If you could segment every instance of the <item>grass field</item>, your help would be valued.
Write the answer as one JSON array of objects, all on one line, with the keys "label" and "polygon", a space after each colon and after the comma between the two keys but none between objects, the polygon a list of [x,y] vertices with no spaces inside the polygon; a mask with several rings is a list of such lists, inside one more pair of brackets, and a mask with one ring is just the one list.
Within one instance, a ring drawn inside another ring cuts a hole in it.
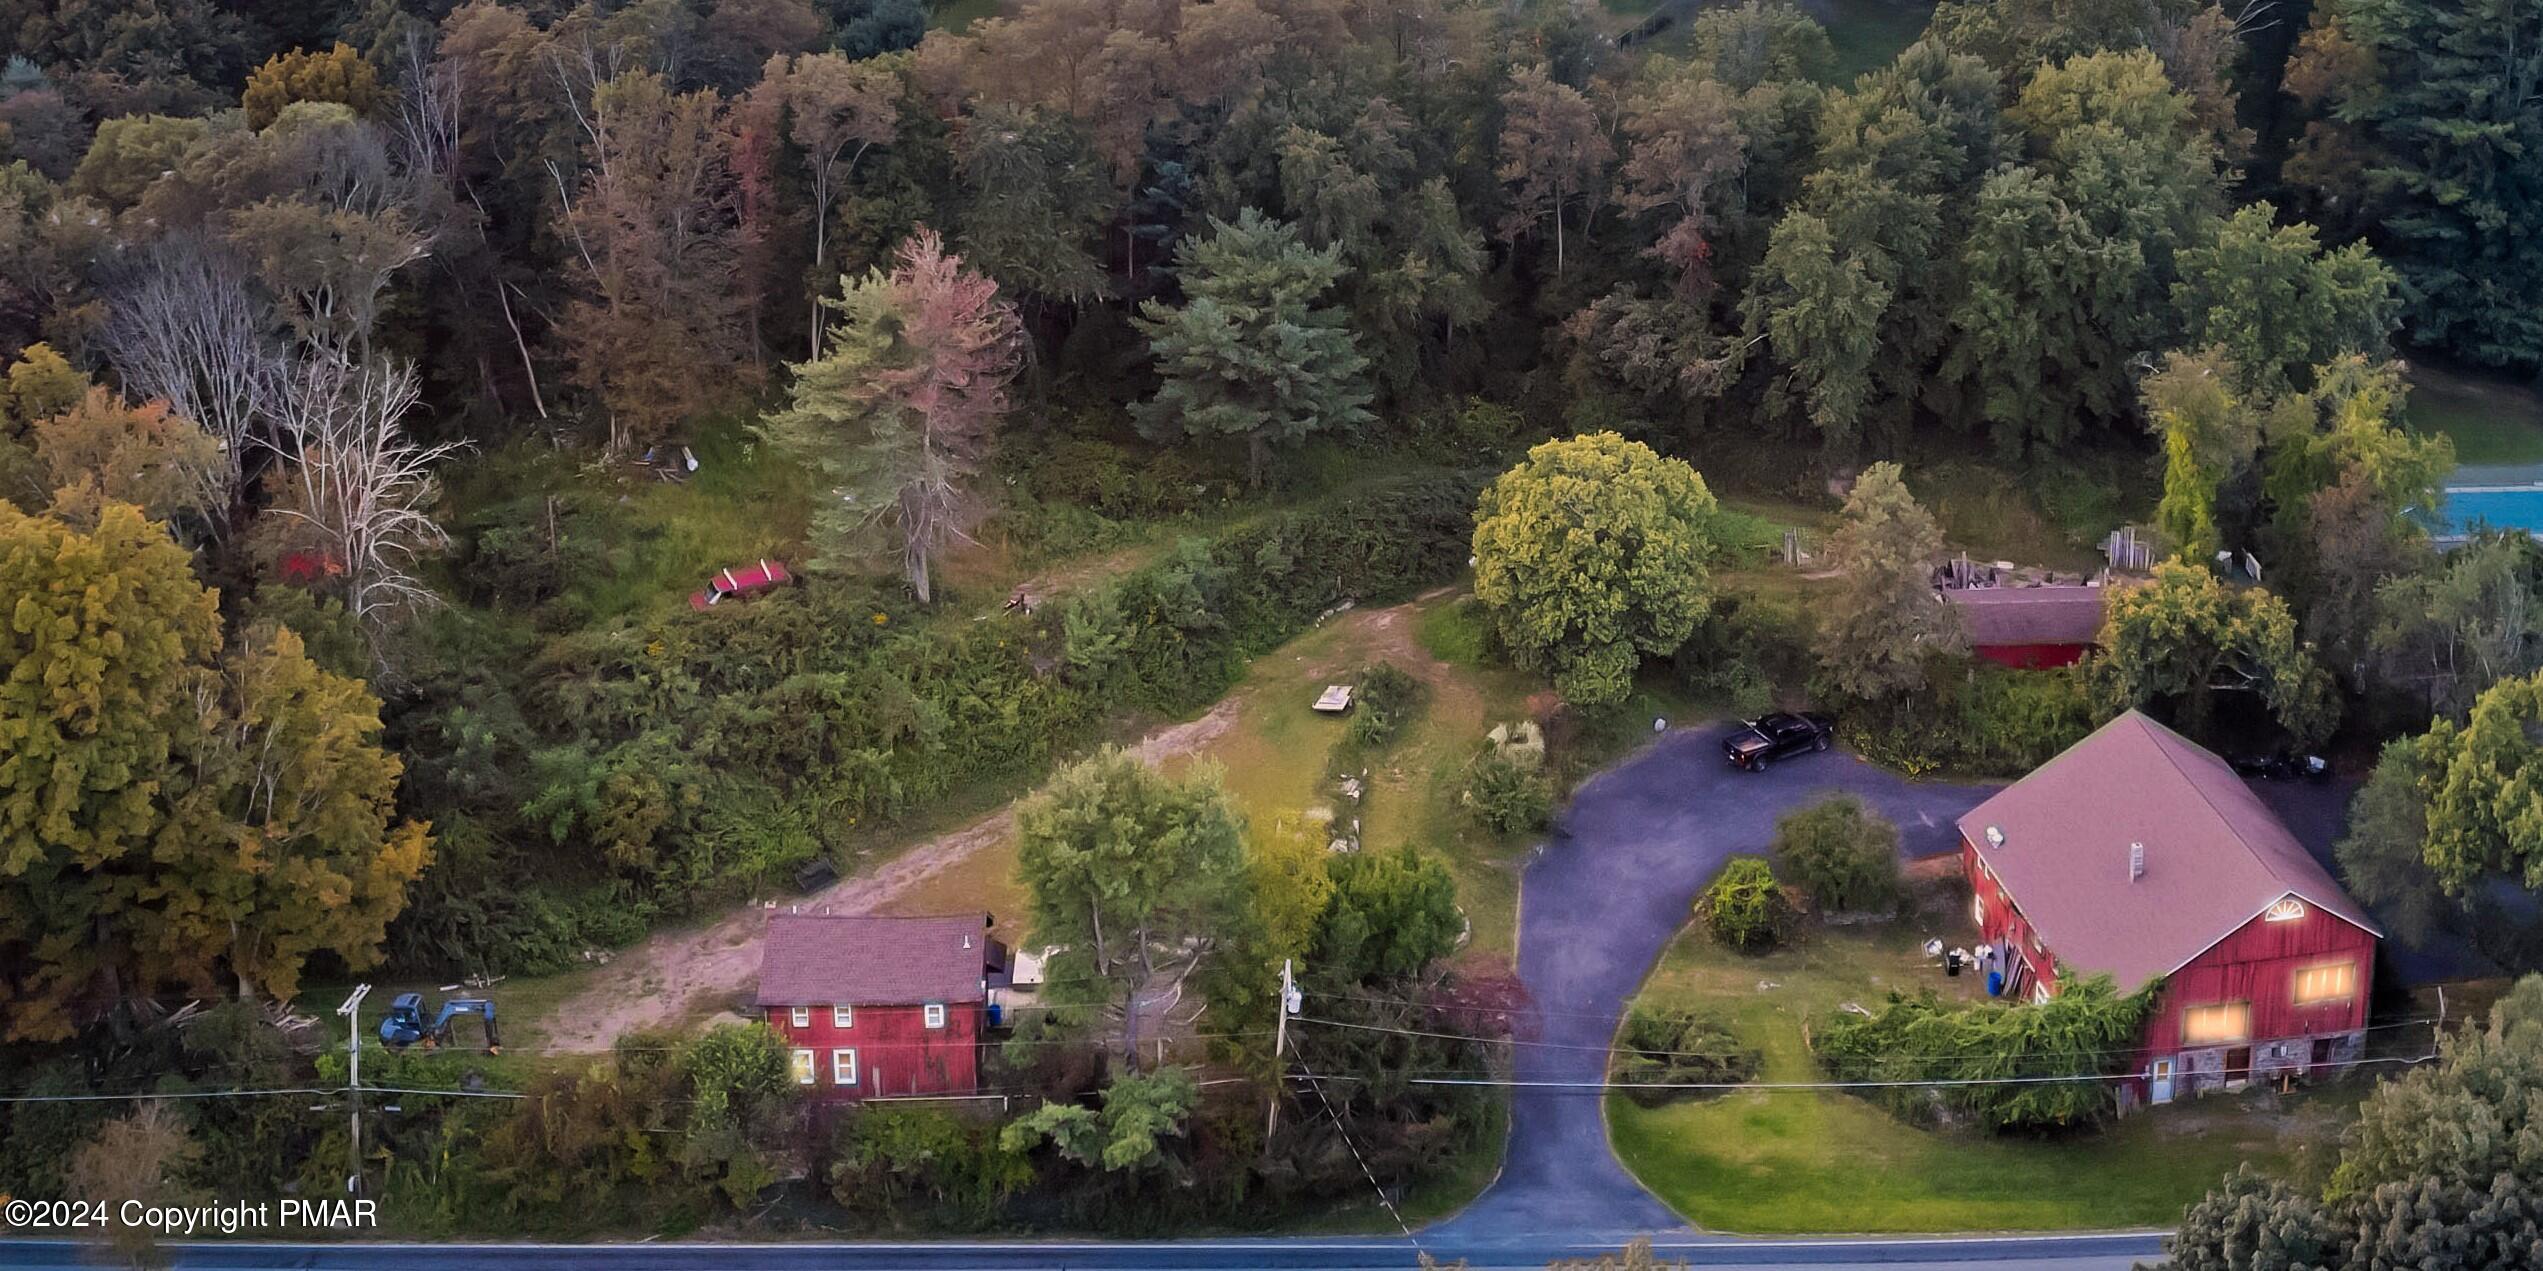
[{"label": "grass field", "polygon": [[936,0],[930,6],[929,27],[957,33],[967,31],[972,24],[981,19],[998,15],[1004,7],[1004,0]]},{"label": "grass field", "polygon": [[[1934,1131],[1907,1124],[1871,1102],[1832,1092],[1753,1092],[1645,1109],[1617,1096],[1609,1100],[1610,1135],[1621,1159],[1648,1187],[1699,1226],[1752,1233],[2037,1230],[2163,1225],[2178,1221],[2181,1208],[2242,1162],[2304,1178],[2328,1169],[2346,1112],[2363,1093],[2363,1082],[2283,1098],[2259,1093],[2209,1098],[2130,1117],[2105,1132],[2053,1140]],[[1641,999],[1714,1008],[1766,1058],[1760,1081],[1811,1081],[1822,1076],[1804,1041],[1804,1021],[1852,1002],[1875,1008],[1886,991],[1924,987],[1974,994],[1974,979],[1947,979],[1917,951],[1927,935],[1950,935],[1957,906],[1939,895],[1925,918],[1851,928],[1813,928],[1798,945],[1753,958],[1726,953],[1697,931],[1682,933],[1655,969]]]},{"label": "grass field", "polygon": [[2407,419],[2419,431],[2444,433],[2454,440],[2459,464],[2488,466],[2543,464],[2543,396],[2524,383],[2416,360],[2411,365]]},{"label": "grass field", "polygon": [[[1924,33],[1934,6],[1930,0],[1802,0],[1802,7],[1827,30],[1835,56],[1830,79],[1835,84],[1849,84],[1861,74],[1887,64]],[[1664,7],[1675,7],[1682,19],[1649,46],[1665,51],[1677,51],[1685,40],[1691,15],[1726,0],[1700,0],[1673,4],[1671,0],[1599,0],[1610,35],[1628,30]]]}]

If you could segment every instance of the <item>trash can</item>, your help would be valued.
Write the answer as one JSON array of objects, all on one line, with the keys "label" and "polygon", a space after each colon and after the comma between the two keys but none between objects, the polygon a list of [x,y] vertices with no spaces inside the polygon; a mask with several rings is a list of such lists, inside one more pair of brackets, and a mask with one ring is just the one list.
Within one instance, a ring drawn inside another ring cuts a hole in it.
[{"label": "trash can", "polygon": [[2001,996],[2003,988],[2003,977],[2001,972],[1990,970],[1987,975],[1986,984],[1988,996]]},{"label": "trash can", "polygon": [[1948,977],[1958,977],[1962,971],[1964,959],[1962,952],[1956,948],[1947,953],[1945,960],[1946,973]]}]

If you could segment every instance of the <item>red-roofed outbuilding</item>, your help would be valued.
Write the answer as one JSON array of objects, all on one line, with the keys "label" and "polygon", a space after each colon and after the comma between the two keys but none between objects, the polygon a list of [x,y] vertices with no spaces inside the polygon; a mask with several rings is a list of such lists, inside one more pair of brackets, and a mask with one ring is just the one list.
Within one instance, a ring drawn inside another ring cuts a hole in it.
[{"label": "red-roofed outbuilding", "polygon": [[987,914],[928,917],[780,913],[769,918],[755,1003],[790,1046],[794,1079],[823,1099],[850,1100],[888,1095],[969,1094],[979,1089],[979,1050],[985,1030],[989,989],[1006,975],[1005,950],[990,938]]},{"label": "red-roofed outbuilding", "polygon": [[1963,866],[1974,893],[1973,913],[2007,994],[2046,999],[2067,979],[2107,972],[2126,993],[2160,976],[2163,986],[2122,1097],[2159,1103],[2210,1088],[2343,1069],[2361,1057],[2378,927],[2225,761],[2140,713],[2131,710],[1960,818]]}]

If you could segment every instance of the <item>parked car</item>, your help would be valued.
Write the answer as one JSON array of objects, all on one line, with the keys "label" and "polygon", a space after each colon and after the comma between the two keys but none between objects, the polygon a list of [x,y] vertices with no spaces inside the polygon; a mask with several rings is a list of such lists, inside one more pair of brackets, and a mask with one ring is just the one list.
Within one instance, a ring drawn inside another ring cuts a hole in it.
[{"label": "parked car", "polygon": [[1751,771],[1763,771],[1774,759],[1805,752],[1824,751],[1831,746],[1833,722],[1828,716],[1813,713],[1776,712],[1762,716],[1725,738],[1722,744],[1726,757],[1734,766]]},{"label": "parked car", "polygon": [[2238,754],[2230,759],[2231,766],[2241,775],[2270,780],[2290,780],[2299,779],[2315,782],[2327,780],[2331,774],[2328,762],[2319,755],[2279,752]]}]

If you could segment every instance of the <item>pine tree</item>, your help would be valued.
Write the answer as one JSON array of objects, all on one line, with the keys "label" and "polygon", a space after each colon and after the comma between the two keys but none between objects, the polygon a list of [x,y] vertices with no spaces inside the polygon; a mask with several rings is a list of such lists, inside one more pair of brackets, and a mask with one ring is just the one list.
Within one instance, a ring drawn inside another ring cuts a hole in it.
[{"label": "pine tree", "polygon": [[1944,549],[1939,526],[1907,489],[1898,463],[1874,464],[1859,477],[1845,504],[1840,525],[1828,542],[1827,560],[1840,575],[1840,585],[1824,611],[1819,642],[1821,677],[1835,692],[1859,699],[1877,699],[1922,687],[1928,655],[1964,648],[1965,636],[1956,613],[1938,600],[1931,585],[1931,568]]},{"label": "pine tree", "polygon": [[802,458],[833,485],[813,515],[819,565],[839,569],[868,553],[873,532],[890,532],[912,590],[922,605],[932,601],[930,562],[951,542],[962,537],[979,509],[969,482],[976,476],[1008,405],[1007,390],[1020,361],[1023,331],[1012,304],[1000,298],[998,284],[944,252],[941,237],[924,227],[902,244],[894,269],[843,281],[843,295],[824,302],[839,315],[823,358],[796,367],[792,407],[766,421],[764,432],[774,443]]},{"label": "pine tree", "polygon": [[1370,422],[1367,363],[1339,309],[1320,303],[1342,272],[1339,246],[1314,251],[1301,242],[1295,228],[1247,208],[1234,223],[1212,219],[1212,234],[1186,242],[1176,255],[1187,301],[1179,307],[1148,301],[1134,324],[1149,337],[1162,383],[1155,399],[1133,408],[1141,432],[1152,439],[1235,438],[1247,445],[1249,482],[1260,487],[1272,445]]}]

